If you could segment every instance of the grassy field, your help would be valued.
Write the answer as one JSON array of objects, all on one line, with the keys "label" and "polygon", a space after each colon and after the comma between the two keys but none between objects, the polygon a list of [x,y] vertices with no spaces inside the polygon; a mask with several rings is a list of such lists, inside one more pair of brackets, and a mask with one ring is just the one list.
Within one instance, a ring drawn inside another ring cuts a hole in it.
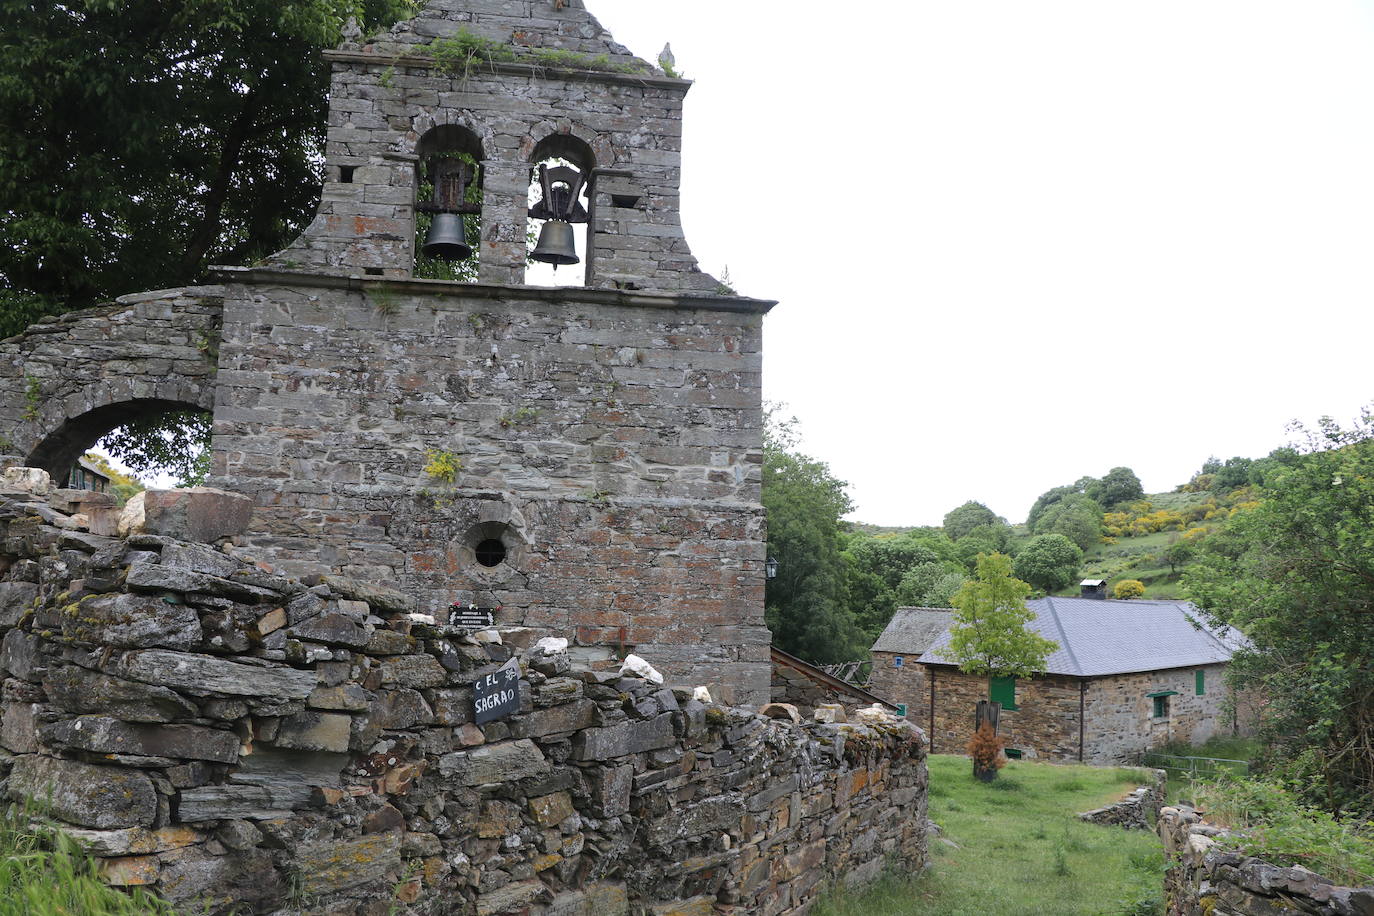
[{"label": "grassy field", "polygon": [[1143,781],[1138,770],[1010,761],[996,781],[986,785],[973,779],[968,758],[936,754],[931,758],[930,816],[944,831],[931,841],[933,869],[916,878],[890,875],[861,896],[836,891],[814,912],[816,916],[1153,916],[1162,912],[1162,850],[1153,834],[1079,823],[1075,814],[1116,800]]}]

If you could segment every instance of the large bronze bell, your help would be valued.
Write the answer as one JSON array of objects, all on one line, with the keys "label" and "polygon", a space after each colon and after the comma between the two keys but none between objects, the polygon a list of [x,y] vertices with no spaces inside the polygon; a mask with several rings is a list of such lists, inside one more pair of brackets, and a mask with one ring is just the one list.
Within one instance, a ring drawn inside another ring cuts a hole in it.
[{"label": "large bronze bell", "polygon": [[464,220],[462,214],[441,212],[434,214],[423,249],[425,256],[446,261],[462,261],[472,256],[474,250],[467,244]]},{"label": "large bronze bell", "polygon": [[574,265],[580,262],[576,249],[572,224],[562,220],[550,219],[544,224],[536,247],[530,256],[533,260],[558,266]]}]

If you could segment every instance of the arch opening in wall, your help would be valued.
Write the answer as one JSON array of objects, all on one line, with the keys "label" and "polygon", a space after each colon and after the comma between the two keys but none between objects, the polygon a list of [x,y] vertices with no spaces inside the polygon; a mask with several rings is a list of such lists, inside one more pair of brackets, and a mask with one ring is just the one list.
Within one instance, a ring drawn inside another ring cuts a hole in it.
[{"label": "arch opening in wall", "polygon": [[211,414],[196,404],[155,398],[140,398],[107,404],[66,420],[38,443],[26,458],[26,465],[46,470],[60,486],[74,480],[73,471],[88,452],[95,450],[130,468],[142,479],[177,486],[189,486],[201,483],[208,474],[210,453]]},{"label": "arch opening in wall", "polygon": [[471,577],[481,582],[492,583],[502,581],[519,570],[522,566],[526,551],[526,543],[518,529],[509,522],[492,520],[478,523],[469,528],[454,546],[459,567]]},{"label": "arch opening in wall", "polygon": [[546,138],[536,145],[530,160],[532,164],[529,192],[529,213],[527,227],[529,262],[525,282],[530,285],[551,286],[585,285],[591,258],[588,244],[589,210],[591,176],[596,166],[595,154],[586,142],[571,134],[558,134]]},{"label": "arch opening in wall", "polygon": [[442,125],[427,132],[417,144],[416,231],[414,277],[472,283],[477,280],[482,238],[481,225],[483,198],[482,143],[475,133],[459,125]]}]

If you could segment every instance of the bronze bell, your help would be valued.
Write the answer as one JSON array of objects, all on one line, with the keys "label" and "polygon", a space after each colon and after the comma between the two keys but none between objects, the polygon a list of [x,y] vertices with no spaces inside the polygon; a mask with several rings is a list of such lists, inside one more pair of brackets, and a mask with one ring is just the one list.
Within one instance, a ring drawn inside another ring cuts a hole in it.
[{"label": "bronze bell", "polygon": [[564,220],[549,219],[544,224],[536,247],[530,256],[533,260],[558,266],[572,265],[581,262],[577,254],[572,225]]},{"label": "bronze bell", "polygon": [[467,244],[464,220],[462,214],[441,212],[434,214],[423,249],[425,256],[446,261],[461,261],[470,257],[474,250]]}]

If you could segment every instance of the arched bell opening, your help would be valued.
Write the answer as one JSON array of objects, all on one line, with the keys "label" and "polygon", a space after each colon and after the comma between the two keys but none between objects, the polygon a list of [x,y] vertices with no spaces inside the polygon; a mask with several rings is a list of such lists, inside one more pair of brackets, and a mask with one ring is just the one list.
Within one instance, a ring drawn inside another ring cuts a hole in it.
[{"label": "arched bell opening", "polygon": [[44,437],[27,457],[26,465],[47,470],[58,485],[63,486],[70,482],[82,456],[96,446],[146,479],[162,478],[175,485],[192,485],[202,481],[207,472],[210,452],[211,413],[193,403],[152,398],[122,401],[102,406],[65,420],[58,428]]},{"label": "arched bell opening", "polygon": [[[544,286],[585,285],[590,259],[588,240],[591,177],[596,165],[596,158],[590,146],[578,137],[567,134],[558,134],[546,138],[536,145],[530,161],[532,165],[529,189],[527,284]],[[568,271],[560,276],[560,268]]]},{"label": "arched bell opening", "polygon": [[483,151],[481,142],[475,133],[459,125],[442,125],[427,132],[417,144],[416,232],[414,277],[472,283],[477,279],[482,236],[481,227],[483,197],[482,172]]}]

